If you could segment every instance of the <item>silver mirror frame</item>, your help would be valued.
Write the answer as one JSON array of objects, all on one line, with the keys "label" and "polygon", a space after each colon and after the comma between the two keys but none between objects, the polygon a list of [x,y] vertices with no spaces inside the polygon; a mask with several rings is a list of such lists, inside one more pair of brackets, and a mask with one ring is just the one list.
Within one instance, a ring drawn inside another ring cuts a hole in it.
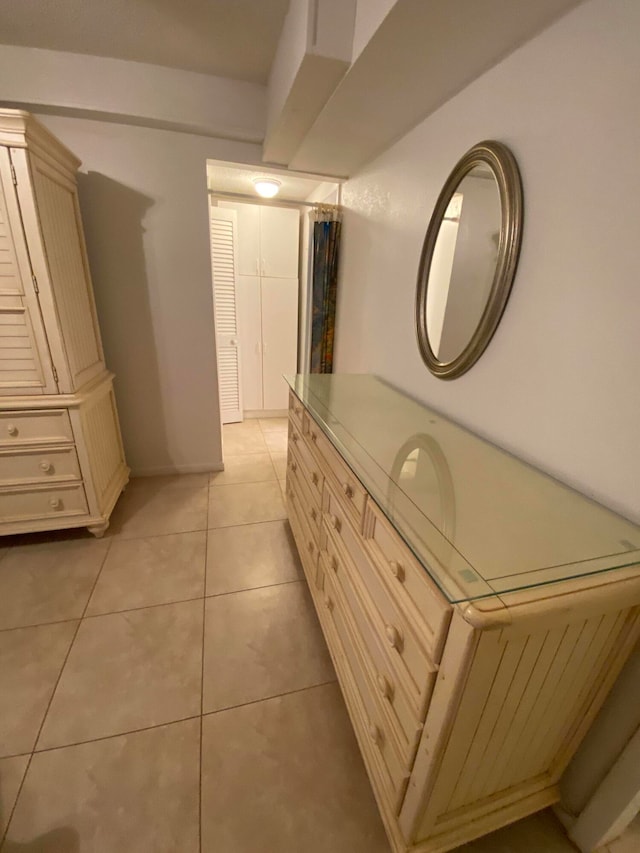
[{"label": "silver mirror frame", "polygon": [[[494,334],[504,311],[509,297],[517,265],[521,242],[523,218],[523,197],[521,179],[516,161],[510,150],[500,142],[488,140],[475,145],[461,158],[448,178],[439,196],[427,230],[419,265],[416,296],[416,332],[420,353],[429,370],[436,376],[443,379],[454,379],[469,370],[485,350]],[[501,225],[495,274],[486,306],[476,329],[467,346],[454,360],[445,363],[438,360],[431,348],[428,338],[426,313],[428,278],[434,249],[444,214],[455,191],[466,174],[479,164],[487,164],[491,169],[498,185],[501,207]]]}]

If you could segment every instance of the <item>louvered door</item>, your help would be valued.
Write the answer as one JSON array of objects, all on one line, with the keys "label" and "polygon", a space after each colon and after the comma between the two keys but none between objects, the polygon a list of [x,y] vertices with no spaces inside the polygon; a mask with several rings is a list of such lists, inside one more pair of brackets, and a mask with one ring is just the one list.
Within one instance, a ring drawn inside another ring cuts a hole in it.
[{"label": "louvered door", "polygon": [[0,146],[0,395],[27,395],[57,393],[58,389],[54,374],[25,242],[12,174],[10,156],[7,148]]},{"label": "louvered door", "polygon": [[220,404],[222,424],[243,421],[243,412],[240,373],[240,352],[238,332],[238,316],[236,292],[237,257],[237,215],[235,211],[217,208],[212,206],[210,210],[212,267],[217,347]]}]

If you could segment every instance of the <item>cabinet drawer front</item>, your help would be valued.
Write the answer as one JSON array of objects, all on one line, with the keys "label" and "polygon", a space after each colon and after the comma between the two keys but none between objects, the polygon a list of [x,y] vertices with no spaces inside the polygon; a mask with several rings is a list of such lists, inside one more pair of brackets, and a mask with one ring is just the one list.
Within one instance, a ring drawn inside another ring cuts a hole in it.
[{"label": "cabinet drawer front", "polygon": [[376,632],[384,641],[395,669],[401,678],[407,680],[413,693],[420,697],[418,705],[423,706],[429,673],[436,670],[428,645],[429,637],[421,634],[400,609],[381,579],[379,572],[364,551],[362,539],[355,531],[330,487],[325,487],[325,497],[324,522],[349,555],[353,569],[372,604],[371,612],[373,613]]},{"label": "cabinet drawer front", "polygon": [[360,700],[364,713],[364,729],[361,733],[364,740],[368,739],[372,749],[381,756],[388,774],[394,808],[397,810],[409,775],[409,769],[400,756],[394,743],[394,739],[386,724],[382,711],[363,668],[358,650],[351,632],[347,625],[347,619],[331,579],[325,568],[323,602],[340,643],[341,650],[348,664],[354,687]]},{"label": "cabinet drawer front", "polygon": [[[323,564],[325,573],[331,575],[342,609],[349,614],[351,626],[358,639],[362,660],[370,681],[381,705],[389,728],[393,730],[397,745],[403,759],[408,765],[412,763],[423,723],[414,704],[397,678],[386,654],[365,612],[342,558],[326,550],[321,552],[320,564]],[[429,675],[430,693],[434,687],[436,672]]]},{"label": "cabinet drawer front", "polygon": [[320,541],[320,532],[322,520],[322,515],[319,503],[317,502],[309,484],[305,477],[304,470],[299,457],[292,448],[289,452],[288,471],[288,475],[290,475],[301,497],[306,519],[317,543]]},{"label": "cabinet drawer front", "polygon": [[332,476],[336,490],[345,508],[351,515],[359,529],[361,525],[366,503],[367,494],[361,483],[338,454],[329,441],[314,422],[310,421],[308,439],[313,452],[324,467],[326,472]]},{"label": "cabinet drawer front", "polygon": [[322,498],[324,477],[321,469],[309,448],[300,429],[294,423],[290,422],[289,427],[289,445],[294,447],[298,455],[299,460],[302,464],[305,477],[319,506]]},{"label": "cabinet drawer front", "polygon": [[368,500],[363,534],[365,547],[372,561],[378,568],[392,595],[402,611],[411,613],[428,639],[428,648],[435,663],[440,660],[453,608],[428,576],[427,572],[417,561],[373,501]]},{"label": "cabinet drawer front", "polygon": [[64,485],[50,487],[39,487],[8,489],[0,491],[0,518],[6,522],[11,522],[30,519],[32,520],[49,518],[53,519],[88,514],[88,508],[85,493],[82,484]]},{"label": "cabinet drawer front", "polygon": [[0,451],[0,486],[45,482],[54,482],[79,480],[81,476],[75,447],[71,446],[30,449],[12,449]]},{"label": "cabinet drawer front", "polygon": [[303,421],[303,414],[304,408],[302,404],[294,394],[290,390],[289,395],[289,417],[296,425],[300,431],[302,431]]},{"label": "cabinet drawer front", "polygon": [[318,543],[314,539],[304,515],[304,508],[298,490],[292,480],[288,477],[287,484],[287,501],[288,515],[302,564],[309,584],[312,590],[318,586],[317,570],[319,551]]},{"label": "cabinet drawer front", "polygon": [[73,435],[67,409],[59,410],[9,411],[0,412],[0,447],[15,446],[22,445],[73,442]]}]

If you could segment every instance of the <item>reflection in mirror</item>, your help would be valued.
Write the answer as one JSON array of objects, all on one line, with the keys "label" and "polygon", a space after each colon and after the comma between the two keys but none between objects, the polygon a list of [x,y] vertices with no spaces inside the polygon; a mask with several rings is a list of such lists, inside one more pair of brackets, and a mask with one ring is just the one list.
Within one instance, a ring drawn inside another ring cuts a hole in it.
[{"label": "reflection in mirror", "polygon": [[501,209],[499,189],[492,171],[483,165],[474,167],[461,181],[451,199],[442,220],[433,253],[427,291],[427,332],[431,349],[440,362],[451,362],[461,354],[476,330],[488,301],[496,270],[501,220]]},{"label": "reflection in mirror", "polygon": [[421,256],[416,297],[416,328],[420,353],[432,373],[442,378],[458,377],[473,365],[491,340],[506,305],[516,268],[521,238],[522,216],[522,191],[517,164],[508,149],[500,143],[488,141],[474,146],[458,163],[442,189],[427,231]]}]

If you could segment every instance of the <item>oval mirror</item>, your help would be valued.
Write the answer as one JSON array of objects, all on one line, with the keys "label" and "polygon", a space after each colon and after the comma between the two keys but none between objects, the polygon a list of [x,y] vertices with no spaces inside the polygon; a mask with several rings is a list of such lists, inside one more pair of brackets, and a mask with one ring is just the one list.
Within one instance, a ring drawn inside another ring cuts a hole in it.
[{"label": "oval mirror", "polygon": [[522,221],[522,190],[519,172],[514,157],[503,144],[486,140],[470,149],[458,163],[445,184],[436,204],[424,241],[418,275],[416,303],[416,328],[421,355],[432,373],[442,378],[455,378],[470,368],[480,356],[491,340],[506,305],[516,268],[521,239]]}]

